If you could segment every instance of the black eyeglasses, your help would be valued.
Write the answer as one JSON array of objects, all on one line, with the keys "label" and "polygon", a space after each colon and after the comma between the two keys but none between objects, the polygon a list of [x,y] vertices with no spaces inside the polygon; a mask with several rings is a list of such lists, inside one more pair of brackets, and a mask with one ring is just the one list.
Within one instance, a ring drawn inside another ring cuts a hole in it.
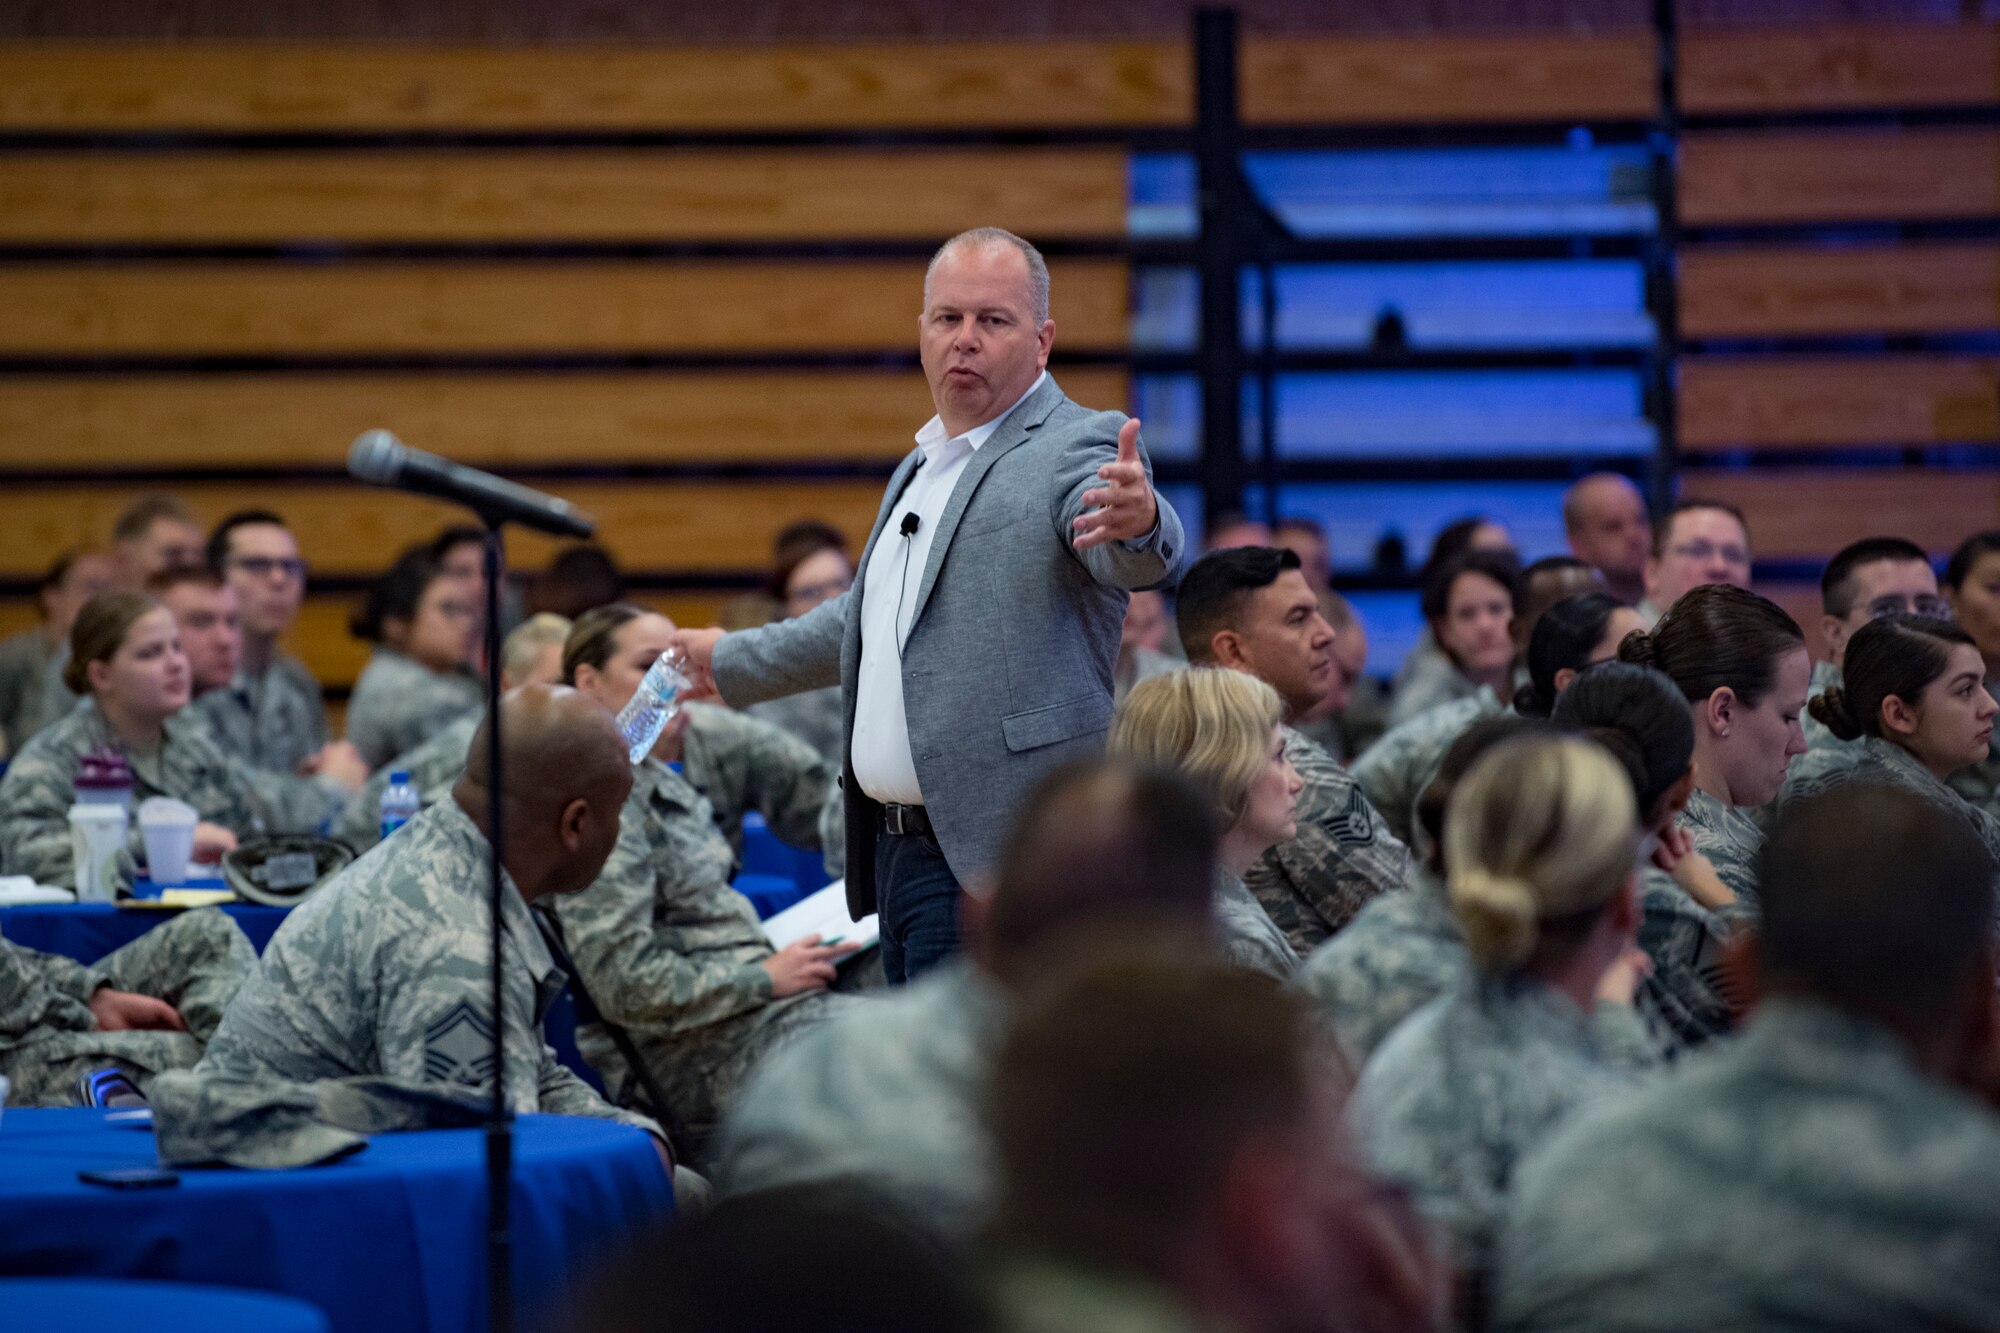
[{"label": "black eyeglasses", "polygon": [[228,563],[231,568],[241,570],[255,578],[268,578],[275,574],[282,574],[287,580],[303,580],[307,573],[307,562],[299,557],[282,558],[257,556],[237,556],[229,558]]}]

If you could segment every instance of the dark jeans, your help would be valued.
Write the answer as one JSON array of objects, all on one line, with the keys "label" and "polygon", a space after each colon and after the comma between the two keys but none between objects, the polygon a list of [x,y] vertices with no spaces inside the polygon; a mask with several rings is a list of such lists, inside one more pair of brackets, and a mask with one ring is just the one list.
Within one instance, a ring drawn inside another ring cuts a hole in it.
[{"label": "dark jeans", "polygon": [[881,930],[881,951],[886,983],[893,987],[907,983],[958,951],[960,942],[959,899],[960,887],[937,843],[929,836],[888,834],[885,830],[877,834],[875,861],[876,891]]}]

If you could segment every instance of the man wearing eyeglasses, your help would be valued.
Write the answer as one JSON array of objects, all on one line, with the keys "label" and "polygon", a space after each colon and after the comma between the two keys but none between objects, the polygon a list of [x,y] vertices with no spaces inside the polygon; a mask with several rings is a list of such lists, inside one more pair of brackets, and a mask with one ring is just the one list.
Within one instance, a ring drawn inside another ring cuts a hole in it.
[{"label": "man wearing eyeglasses", "polygon": [[293,534],[280,516],[267,510],[244,510],[228,516],[215,528],[206,545],[207,561],[237,594],[242,650],[237,671],[227,686],[201,695],[192,706],[206,716],[223,748],[263,769],[286,773],[320,767],[329,739],[320,685],[301,661],[278,650],[279,639],[296,621],[304,596],[306,567]]},{"label": "man wearing eyeglasses", "polygon": [[1734,506],[1715,501],[1688,499],[1677,503],[1654,531],[1654,549],[1644,568],[1645,597],[1636,608],[1649,628],[1685,593],[1696,586],[1722,583],[1748,589],[1751,570],[1750,544],[1744,517]]},{"label": "man wearing eyeglasses", "polygon": [[[1811,681],[1812,696],[1842,683],[1845,647],[1854,633],[1872,620],[1895,614],[1912,614],[1951,620],[1950,606],[1941,594],[1936,574],[1926,552],[1912,541],[1895,537],[1870,537],[1847,545],[1830,560],[1822,575],[1822,631],[1827,647],[1827,661],[1814,663]],[[1854,744],[1838,740],[1810,712],[1801,719],[1810,752]]]}]

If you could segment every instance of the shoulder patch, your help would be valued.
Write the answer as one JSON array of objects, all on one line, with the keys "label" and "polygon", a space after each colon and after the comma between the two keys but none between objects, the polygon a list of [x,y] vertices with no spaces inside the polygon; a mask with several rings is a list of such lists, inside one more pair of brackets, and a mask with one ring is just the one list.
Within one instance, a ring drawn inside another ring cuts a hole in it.
[{"label": "shoulder patch", "polygon": [[490,1084],[494,1071],[492,1046],[493,1029],[489,1019],[468,1001],[462,1000],[426,1028],[424,1036],[424,1070],[427,1080],[479,1087]]}]

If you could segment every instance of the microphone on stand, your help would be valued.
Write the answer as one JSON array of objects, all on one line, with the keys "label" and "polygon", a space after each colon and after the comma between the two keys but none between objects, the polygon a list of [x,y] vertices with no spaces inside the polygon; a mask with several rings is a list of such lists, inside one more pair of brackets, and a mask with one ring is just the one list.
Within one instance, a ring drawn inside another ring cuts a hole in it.
[{"label": "microphone on stand", "polygon": [[349,474],[361,482],[424,494],[465,505],[491,522],[510,522],[552,535],[587,538],[595,533],[595,522],[566,501],[494,475],[405,445],[389,430],[373,429],[363,433],[353,441],[348,457]]}]

